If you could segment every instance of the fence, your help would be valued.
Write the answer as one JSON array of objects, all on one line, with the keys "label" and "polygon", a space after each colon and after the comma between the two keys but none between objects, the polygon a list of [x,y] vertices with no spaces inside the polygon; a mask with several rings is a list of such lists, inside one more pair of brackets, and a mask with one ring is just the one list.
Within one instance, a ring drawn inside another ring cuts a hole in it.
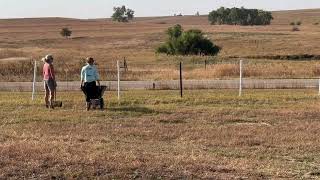
[{"label": "fence", "polygon": [[[243,79],[242,84],[243,89],[313,89],[318,90],[319,84],[319,79],[269,79],[265,80],[257,79]],[[167,81],[120,81],[120,85],[121,89],[125,91],[130,90],[180,90],[180,84],[179,80],[169,80]],[[198,89],[239,89],[239,80],[183,80],[183,88],[187,90]],[[0,91],[32,91],[32,82],[0,82]],[[75,91],[79,90],[80,82],[76,81],[67,82],[59,81],[57,89],[61,91]],[[102,81],[101,84],[108,86],[108,90],[115,91],[117,90],[118,82],[116,81]],[[36,91],[42,91],[43,87],[43,83],[38,81],[35,85]]]},{"label": "fence", "polygon": [[[171,62],[147,63],[140,63],[131,62],[126,59],[117,63],[99,64],[98,67],[103,81],[101,83],[107,86],[109,90],[118,90],[120,89],[125,91],[133,89],[164,90],[172,89],[177,90],[183,87],[183,89],[239,89],[239,95],[242,95],[242,89],[319,89],[320,94],[320,89],[318,77],[320,73],[318,60],[310,62],[294,61],[286,62],[286,64],[279,61],[257,61],[247,60],[241,61],[234,59],[227,61],[214,61],[206,59],[202,61],[187,61],[182,63],[182,76],[180,76],[179,65],[177,61]],[[35,65],[36,75],[33,79],[37,81],[33,84],[30,82],[0,82],[0,90],[5,91],[30,91],[32,90],[39,91],[43,89],[43,85],[41,81],[41,63]],[[79,90],[79,73],[74,70],[57,71],[58,81],[58,90],[63,91],[74,91]],[[181,84],[180,77],[182,77],[183,85]],[[265,75],[269,72],[269,76]],[[73,80],[78,79],[78,81]]]}]

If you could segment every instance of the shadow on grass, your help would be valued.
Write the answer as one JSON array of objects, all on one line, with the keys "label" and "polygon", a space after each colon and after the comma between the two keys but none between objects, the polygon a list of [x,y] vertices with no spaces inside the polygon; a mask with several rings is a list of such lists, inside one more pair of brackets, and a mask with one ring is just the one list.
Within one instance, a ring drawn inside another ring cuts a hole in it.
[{"label": "shadow on grass", "polygon": [[175,119],[177,120],[161,120],[158,122],[165,124],[181,124],[188,123],[184,120],[180,119]]},{"label": "shadow on grass", "polygon": [[158,113],[158,112],[152,109],[144,107],[129,106],[127,107],[119,107],[107,108],[108,111],[121,112],[127,112],[140,113],[147,114]]}]

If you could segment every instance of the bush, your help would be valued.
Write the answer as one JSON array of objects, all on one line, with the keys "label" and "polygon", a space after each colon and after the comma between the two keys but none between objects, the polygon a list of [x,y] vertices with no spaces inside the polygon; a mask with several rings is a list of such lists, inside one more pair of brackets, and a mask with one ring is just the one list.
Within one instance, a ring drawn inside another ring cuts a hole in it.
[{"label": "bush", "polygon": [[72,31],[67,28],[63,28],[60,33],[61,35],[62,36],[66,38],[70,37],[72,35]]},{"label": "bush", "polygon": [[303,24],[302,23],[301,21],[297,21],[296,24],[297,25],[299,26]]},{"label": "bush", "polygon": [[271,12],[255,9],[236,8],[226,8],[222,7],[220,8],[209,13],[209,14],[208,18],[211,24],[217,24],[222,25],[220,24],[237,25],[268,25],[270,24],[273,17]]},{"label": "bush", "polygon": [[293,31],[299,31],[301,30],[297,27],[293,27],[292,30]]},{"label": "bush", "polygon": [[169,48],[167,43],[165,44],[163,44],[158,47],[156,51],[157,53],[170,54],[172,53],[169,52]]},{"label": "bush", "polygon": [[319,25],[319,22],[315,22],[317,23],[314,23],[314,25]]},{"label": "bush", "polygon": [[294,26],[295,24],[295,22],[291,22],[290,25]]},{"label": "bush", "polygon": [[159,46],[156,50],[157,53],[164,53],[170,55],[195,55],[199,54],[206,55],[214,55],[218,54],[221,48],[217,46],[207,38],[205,37],[203,32],[200,30],[194,29],[186,31],[185,32],[179,24],[172,27],[168,28],[167,33],[168,37],[167,42]]}]

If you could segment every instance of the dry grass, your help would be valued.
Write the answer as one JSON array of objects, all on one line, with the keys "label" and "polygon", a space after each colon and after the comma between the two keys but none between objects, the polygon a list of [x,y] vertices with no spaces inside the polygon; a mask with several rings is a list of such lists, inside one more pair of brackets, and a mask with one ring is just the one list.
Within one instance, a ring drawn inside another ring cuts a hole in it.
[{"label": "dry grass", "polygon": [[[0,68],[3,72],[3,58],[10,58],[25,57],[29,59],[39,59],[46,54],[51,53],[56,57],[57,65],[67,64],[71,75],[78,74],[80,61],[85,57],[92,56],[96,58],[101,68],[114,67],[117,60],[127,57],[130,69],[140,69],[144,71],[128,73],[124,79],[132,80],[141,79],[175,79],[176,61],[185,59],[179,57],[171,58],[155,55],[154,50],[165,38],[164,31],[173,24],[180,23],[185,29],[198,28],[207,33],[213,41],[224,48],[218,58],[222,60],[234,56],[247,57],[281,55],[310,54],[318,55],[320,50],[319,41],[319,27],[313,24],[319,21],[320,10],[302,10],[300,11],[286,11],[274,13],[275,19],[271,26],[249,26],[245,27],[233,26],[210,26],[205,16],[195,17],[191,16],[181,17],[169,17],[139,18],[134,22],[125,24],[115,23],[105,19],[97,20],[82,20],[55,18],[0,20]],[[289,61],[285,61],[281,64],[287,64],[288,69],[292,68],[294,72],[302,71],[297,76],[314,76],[309,68],[303,68],[304,72],[295,66]],[[201,74],[201,69],[188,72],[191,79],[216,78],[216,75]],[[29,81],[29,74],[15,74],[16,78],[8,78],[6,73],[0,77],[1,82],[10,79],[24,81]],[[60,37],[59,32],[62,27],[70,27],[73,31],[73,38],[67,39]],[[291,32],[290,22],[298,20],[302,21],[301,32]],[[215,73],[223,78],[229,73],[233,76],[234,72],[226,72],[230,65],[227,65]],[[274,68],[268,76],[276,77],[283,72],[283,68]],[[65,77],[65,67],[56,67],[61,74],[61,78]],[[259,77],[266,73],[256,72],[247,75]],[[294,76],[289,73],[285,71],[284,76]],[[79,79],[77,75],[68,79]]]},{"label": "dry grass", "polygon": [[124,93],[122,101],[118,104],[114,93],[107,93],[107,110],[85,113],[83,109],[82,95],[78,92],[70,93],[60,93],[60,97],[64,102],[64,108],[51,111],[44,109],[39,98],[34,104],[29,99],[30,93],[0,93],[0,178],[27,179],[32,178],[41,179],[56,178],[61,179],[80,178],[153,179],[201,178],[234,179],[246,178],[253,179],[282,179],[319,178],[320,169],[319,142],[319,99],[314,91],[290,91],[286,90],[268,91],[247,91],[243,97],[239,98],[236,91],[217,90],[219,91],[187,91],[184,98],[180,99],[176,91],[133,91]]}]

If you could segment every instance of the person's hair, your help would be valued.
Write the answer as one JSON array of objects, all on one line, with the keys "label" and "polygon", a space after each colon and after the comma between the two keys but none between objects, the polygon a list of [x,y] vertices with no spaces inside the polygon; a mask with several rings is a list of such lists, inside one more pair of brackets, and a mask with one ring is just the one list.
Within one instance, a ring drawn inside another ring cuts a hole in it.
[{"label": "person's hair", "polygon": [[86,57],[86,62],[89,64],[93,64],[94,63],[94,59],[92,57],[88,57],[87,59]]},{"label": "person's hair", "polygon": [[45,57],[41,59],[42,62],[47,63],[47,61]]},{"label": "person's hair", "polygon": [[53,56],[49,54],[50,55],[46,55],[45,60],[45,62],[50,64],[53,63]]}]

